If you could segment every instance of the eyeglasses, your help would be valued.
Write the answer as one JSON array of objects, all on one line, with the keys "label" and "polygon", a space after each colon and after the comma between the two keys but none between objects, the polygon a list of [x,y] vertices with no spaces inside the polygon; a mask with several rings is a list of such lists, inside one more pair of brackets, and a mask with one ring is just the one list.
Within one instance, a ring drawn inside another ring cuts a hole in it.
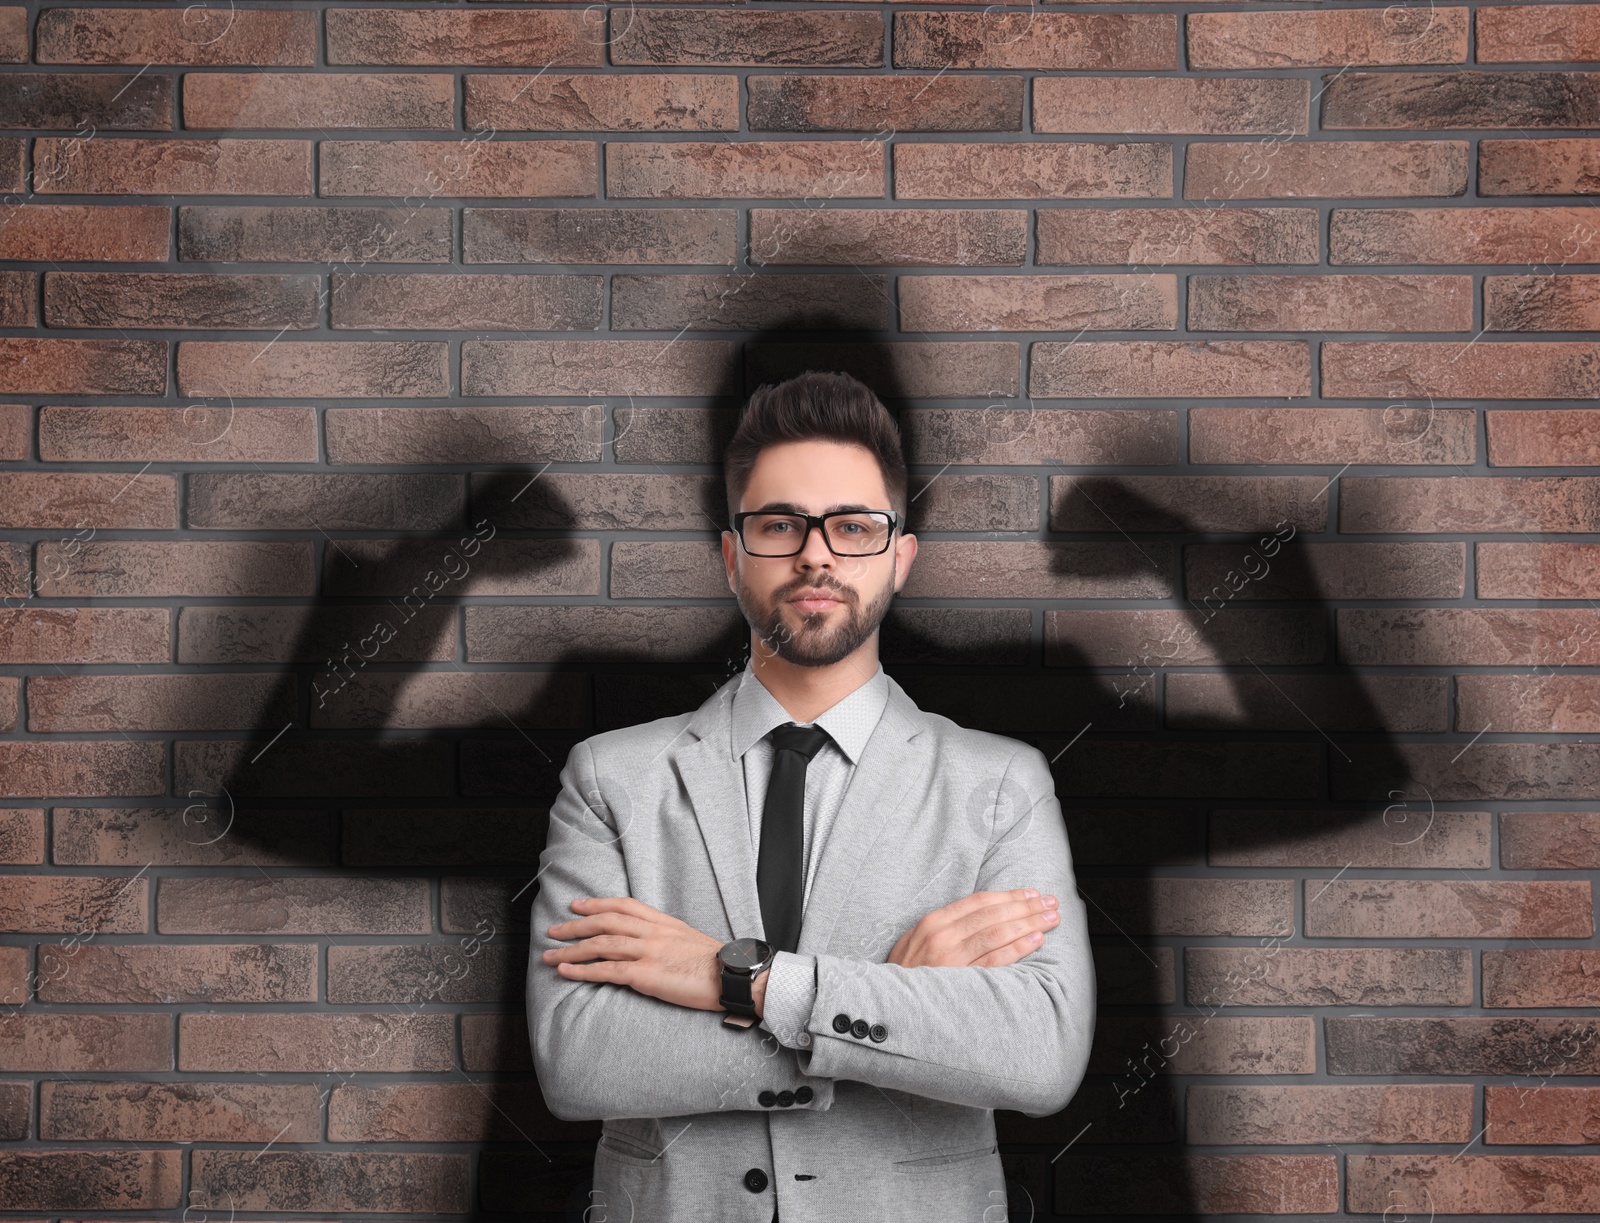
[{"label": "eyeglasses", "polygon": [[886,551],[896,529],[903,529],[903,518],[894,511],[839,511],[818,515],[748,511],[733,514],[733,527],[748,554],[761,557],[784,557],[796,555],[802,550],[812,527],[819,528],[831,552],[836,555],[855,557],[879,554]]}]

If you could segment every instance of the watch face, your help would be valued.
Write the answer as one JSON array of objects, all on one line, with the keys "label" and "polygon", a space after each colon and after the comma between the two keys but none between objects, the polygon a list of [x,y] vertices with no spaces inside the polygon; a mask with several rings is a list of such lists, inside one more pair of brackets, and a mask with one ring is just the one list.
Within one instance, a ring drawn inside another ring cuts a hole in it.
[{"label": "watch face", "polygon": [[719,958],[725,966],[735,969],[750,969],[771,959],[773,954],[769,944],[762,940],[753,938],[740,938],[724,946],[719,952]]}]

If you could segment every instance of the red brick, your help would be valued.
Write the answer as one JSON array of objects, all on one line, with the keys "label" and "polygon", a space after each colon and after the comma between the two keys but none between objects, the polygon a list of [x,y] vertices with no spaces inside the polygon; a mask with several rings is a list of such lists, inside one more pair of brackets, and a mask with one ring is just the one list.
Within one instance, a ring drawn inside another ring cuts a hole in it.
[{"label": "red brick", "polygon": [[1276,142],[1205,142],[1190,145],[1186,156],[1183,197],[1210,201],[1299,198],[1365,198],[1462,195],[1468,182],[1468,144],[1463,141],[1394,141],[1366,142],[1321,140],[1298,143]]},{"label": "red brick", "polygon": [[1505,399],[1592,398],[1600,394],[1600,344],[1581,342],[1481,342],[1465,345],[1441,343],[1371,343],[1334,341],[1323,345],[1323,394],[1338,398],[1415,396]]},{"label": "red brick", "polygon": [[950,13],[897,12],[893,32],[894,68],[995,69],[1158,71],[1178,68],[1178,32],[1175,14],[1010,12]]},{"label": "red brick", "polygon": [[1595,497],[1599,479],[1581,476],[1415,477],[1397,478],[1345,476],[1341,480],[1340,530],[1346,532],[1411,532],[1516,531],[1589,532],[1600,530],[1600,503]]},{"label": "red brick", "polygon": [[1394,1084],[1319,1086],[1194,1085],[1187,1088],[1187,1138],[1190,1143],[1244,1145],[1351,1143],[1465,1143],[1474,1137],[1472,1085]]},{"label": "red brick", "polygon": [[1319,259],[1320,243],[1317,213],[1309,208],[1217,208],[1041,209],[1037,212],[1037,262],[1041,264],[1183,264],[1206,265],[1313,264]]},{"label": "red brick", "polygon": [[1057,1170],[1054,1208],[1058,1212],[1100,1214],[1277,1214],[1327,1213],[1339,1210],[1338,1161],[1334,1155],[1269,1155],[1151,1156],[1145,1154],[1112,1156],[1069,1156]]},{"label": "red brick", "polygon": [[1480,143],[1478,192],[1485,196],[1514,195],[1580,195],[1600,192],[1600,139],[1565,139],[1485,140]]},{"label": "red brick", "polygon": [[1464,63],[1467,56],[1469,9],[1429,5],[1421,8],[1401,7],[1275,12],[1190,13],[1187,17],[1188,63],[1190,69],[1292,68]]},{"label": "red brick", "polygon": [[[753,131],[1021,131],[1023,127],[1023,80],[1019,77],[978,77],[908,74],[891,77],[828,75],[769,74],[747,76],[749,129]],[[738,128],[735,102],[733,128]]]},{"label": "red brick", "polygon": [[1501,865],[1508,870],[1581,869],[1600,869],[1600,813],[1575,811],[1533,812],[1501,812],[1500,818]]},{"label": "red brick", "polygon": [[[820,328],[882,331],[891,307],[890,277],[873,274],[805,274],[782,276],[752,276],[748,272],[705,275],[635,275],[620,273],[611,275],[611,330],[758,330],[813,323]],[[514,287],[526,283],[526,275],[506,276],[508,304],[520,304],[526,293]]]},{"label": "red brick", "polygon": [[51,270],[44,275],[44,314],[47,327],[184,328],[307,330],[318,328],[320,278],[313,275],[236,275],[212,273],[148,273]]},{"label": "red brick", "polygon": [[[54,808],[52,855],[56,865],[139,867],[150,865],[236,865],[247,848],[236,838],[218,837],[221,815],[209,809],[126,807]],[[276,865],[320,866],[333,864],[331,828],[326,813],[286,813],[278,810],[255,826],[249,850],[264,867]]]},{"label": "red brick", "polygon": [[1489,276],[1484,279],[1484,326],[1487,331],[1600,331],[1600,275],[1582,274]]},{"label": "red brick", "polygon": [[598,275],[552,275],[540,276],[481,273],[430,273],[419,275],[362,271],[354,274],[335,273],[331,279],[331,322],[335,329],[461,330],[484,329],[527,331],[597,329],[603,316],[603,278]]},{"label": "red brick", "polygon": [[902,397],[1020,397],[1019,377],[1021,345],[1013,341],[973,340],[929,342],[794,342],[755,339],[744,344],[746,382],[751,386],[780,381],[809,369],[832,369],[848,372],[872,386],[891,386]]},{"label": "red brick", "polygon": [[1497,733],[1593,733],[1600,729],[1600,680],[1593,676],[1560,674],[1507,676],[1478,674],[1457,676],[1456,728],[1475,732],[1491,724]]},{"label": "red brick", "polygon": [[101,1150],[9,1150],[0,1156],[0,1182],[5,1183],[4,1203],[9,1210],[81,1211],[144,1211],[173,1210],[179,1206],[182,1189],[182,1152],[178,1150],[139,1150],[121,1147]]},{"label": "red brick", "polygon": [[331,197],[384,196],[429,199],[436,195],[499,197],[594,197],[598,190],[598,151],[589,140],[501,141],[475,136],[461,140],[449,139],[369,141],[359,140],[325,140],[320,143],[318,194]]},{"label": "red brick", "polygon": [[330,8],[326,14],[328,62],[333,65],[437,65],[455,68],[479,66],[547,68],[557,66],[604,67],[606,40],[598,35],[592,15],[575,10],[435,10],[384,8]]},{"label": "red brick", "polygon": [[47,608],[0,608],[0,658],[8,665],[48,662],[69,664],[169,662],[171,655],[171,614],[166,608],[102,608],[53,606]]},{"label": "red brick", "polygon": [[62,8],[41,10],[35,36],[39,63],[128,64],[143,67],[155,64],[279,66],[310,66],[316,64],[317,15],[310,10],[141,8],[135,9]]},{"label": "red brick", "polygon": [[175,194],[311,196],[312,145],[308,140],[263,138],[173,138],[139,137],[71,142],[75,137],[37,137],[34,150],[35,166],[52,167],[40,193],[104,194],[108,195]]},{"label": "red brick", "polygon": [[1271,945],[1262,948],[1190,947],[1185,950],[1186,999],[1192,1006],[1380,1006],[1403,1005],[1462,1006],[1473,1003],[1472,953],[1468,948],[1408,948],[1290,947]]},{"label": "red brick", "polygon": [[[39,998],[50,1003],[141,1003],[169,1005],[182,1002],[219,1003],[317,1002],[317,948],[309,942],[279,944],[177,945],[158,943],[83,944],[76,948],[72,970],[40,985]],[[81,1134],[77,1137],[115,1137],[109,1134]]]},{"label": "red brick", "polygon": [[180,1045],[179,1070],[203,1071],[291,1073],[366,1072],[417,1073],[453,1070],[452,1016],[428,1013],[210,1013],[188,1012],[179,1015]]},{"label": "red brick", "polygon": [[[463,263],[734,264],[736,256],[735,210],[714,208],[605,209],[477,208],[463,208]],[[419,215],[440,212],[448,219],[448,210],[427,209]],[[446,224],[444,248],[448,260],[449,228]]]},{"label": "red brick", "polygon": [[[36,732],[154,730],[247,730],[293,716],[292,702],[271,675],[214,675],[39,675],[29,679],[29,729]],[[301,558],[306,577],[310,578],[311,554],[307,547]],[[230,544],[192,544],[188,547],[238,547]],[[274,594],[269,585],[262,593]],[[243,544],[248,549],[262,545]]]},{"label": "red brick", "polygon": [[717,395],[734,348],[729,340],[680,340],[673,343],[653,339],[589,341],[537,340],[469,340],[462,343],[462,393],[466,395]]},{"label": "red brick", "polygon": [[1594,933],[1592,890],[1588,882],[1535,881],[1360,879],[1343,877],[1328,881],[1305,880],[1305,934],[1312,938],[1458,938],[1491,939],[1588,938]]},{"label": "red brick", "polygon": [[533,1138],[570,1141],[582,1124],[557,1121],[548,1112],[537,1082],[522,1083],[496,1091],[491,1099],[476,1083],[406,1083],[378,1085],[341,1085],[333,1090],[328,1102],[330,1141],[341,1143],[528,1141]]},{"label": "red brick", "polygon": [[1315,1035],[1311,1016],[1215,1016],[1209,1014],[1138,1016],[1119,1015],[1103,1017],[1096,1026],[1088,1071],[1121,1075],[1122,1090],[1138,1090],[1144,1080],[1168,1067],[1175,1074],[1226,1074],[1249,1075],[1308,1074],[1315,1070]]},{"label": "red brick", "polygon": [[466,1154],[365,1151],[293,1151],[197,1150],[192,1158],[191,1206],[208,1212],[222,1209],[230,1202],[240,1210],[272,1210],[275,1203],[291,1200],[309,1210],[328,1214],[356,1211],[417,1211],[427,1213],[461,1213],[470,1209],[469,1158]]},{"label": "red brick", "polygon": [[1593,127],[1600,114],[1600,73],[1548,71],[1473,71],[1392,73],[1340,72],[1325,76],[1322,98],[1322,126],[1325,131],[1343,128],[1386,130],[1474,129],[1583,129]]},{"label": "red brick", "polygon": [[[111,539],[105,543],[44,543],[38,546],[37,562],[43,575],[37,590],[48,599],[155,599],[177,595],[268,597],[315,593],[310,541],[295,543],[183,541]],[[115,682],[102,689],[96,699],[138,722],[134,709],[148,699],[150,712],[159,707],[158,693],[169,689],[174,703],[200,699],[200,689],[186,686],[199,676],[145,676],[152,688],[133,683],[122,704],[114,698]],[[242,729],[254,725],[243,710],[228,724]],[[47,688],[68,676],[36,676],[34,682]],[[225,716],[216,702],[199,716]],[[115,677],[75,676],[91,685]],[[118,722],[106,722],[101,730],[117,730]],[[200,722],[186,722],[186,728],[204,728]]]},{"label": "red brick", "polygon": [[1430,331],[1470,331],[1473,326],[1473,292],[1471,276],[1423,275],[1355,275],[1279,276],[1190,276],[1188,320],[1191,331]]},{"label": "red brick", "polygon": [[23,740],[0,742],[0,795],[11,797],[80,796],[104,797],[145,796],[164,793],[165,774],[163,745],[158,741],[126,739],[108,742]]},{"label": "red brick", "polygon": [[1600,614],[1589,609],[1483,608],[1430,608],[1422,609],[1338,609],[1341,662],[1378,665],[1477,666],[1600,665]]},{"label": "red brick", "polygon": [[987,407],[979,413],[967,408],[907,408],[899,419],[910,464],[999,464],[1034,465],[1046,463],[1169,466],[1179,462],[1178,413],[1164,409],[1081,409],[1037,407],[1031,401],[1028,408]]},{"label": "red brick", "polygon": [[443,341],[278,341],[266,347],[255,341],[245,342],[183,340],[178,344],[177,375],[180,396],[276,397],[409,397],[442,396],[448,393],[448,345]]},{"label": "red brick", "polygon": [[1029,214],[1023,209],[855,209],[830,207],[825,209],[750,209],[750,263],[758,265],[800,265],[1019,266],[1025,261]]},{"label": "red brick", "polygon": [[[601,457],[604,409],[597,404],[439,408],[411,407],[401,416],[396,409],[329,408],[323,414],[330,464],[438,464],[546,462],[597,462]],[[403,421],[403,428],[395,428],[397,418]]]},{"label": "red brick", "polygon": [[1194,408],[1189,411],[1190,462],[1208,464],[1306,464],[1467,465],[1476,459],[1476,413],[1471,410],[1401,405],[1378,408]]},{"label": "red brick", "polygon": [[1267,531],[1269,557],[1296,530],[1322,530],[1327,521],[1327,500],[1317,496],[1327,481],[1317,476],[1126,476],[1110,481],[1100,476],[1050,476],[1049,480],[1050,524],[1052,530],[1123,531]]},{"label": "red brick", "polygon": [[[21,470],[0,473],[0,498],[8,506],[8,525],[14,528],[46,528],[173,529],[177,526],[177,483],[174,476],[147,473],[130,480],[122,473]],[[48,597],[58,579],[55,565],[39,573],[38,586]],[[73,540],[54,545],[66,549]]]},{"label": "red brick", "polygon": [[186,128],[250,128],[319,130],[338,127],[421,129],[451,129],[454,125],[454,78],[449,74],[187,73],[183,85],[183,123]]},{"label": "red brick", "polygon": [[1600,6],[1589,4],[1516,5],[1481,9],[1477,14],[1477,58],[1480,63],[1515,62],[1541,63],[1558,62],[1579,62],[1600,60]]},{"label": "red brick", "polygon": [[0,337],[0,394],[87,395],[165,395],[168,343],[162,340],[124,339],[76,339],[21,337]]},{"label": "red brick", "polygon": [[451,258],[450,210],[436,208],[388,207],[181,206],[177,212],[180,259],[222,262],[260,261],[366,265],[373,262],[448,263]]},{"label": "red brick", "polygon": [[1272,731],[1295,725],[1325,731],[1441,731],[1449,729],[1443,680],[1423,677],[1394,678],[1363,676],[1271,675],[1245,674],[1213,675],[1178,673],[1166,676],[1167,726],[1203,729],[1227,728]]},{"label": "red brick", "polygon": [[1348,1208],[1353,1214],[1436,1211],[1441,1215],[1473,1214],[1586,1213],[1600,1212],[1600,1156],[1528,1155],[1507,1156],[1406,1154],[1389,1156],[1351,1154],[1347,1156]]},{"label": "red brick", "polygon": [[[519,131],[737,131],[739,127],[737,76],[722,74],[662,74],[630,73],[615,76],[542,72],[532,76],[510,73],[464,75],[466,127],[470,130]],[[751,81],[780,79],[763,77]]]},{"label": "red brick", "polygon": [[995,144],[930,142],[893,145],[894,196],[898,199],[963,199],[1170,198],[1173,191],[1173,150],[1170,144],[1153,142],[1124,143],[1018,142]]},{"label": "red brick", "polygon": [[1329,234],[1330,264],[1487,264],[1522,263],[1558,265],[1590,261],[1600,230],[1600,222],[1587,207],[1504,207],[1391,209],[1387,208],[1332,209]]},{"label": "red brick", "polygon": [[40,1137],[47,1141],[172,1142],[312,1143],[320,1140],[319,1089],[315,1083],[261,1084],[229,1081],[168,1083],[100,1081],[61,1081],[41,1084]]},{"label": "red brick", "polygon": [[1485,1144],[1594,1144],[1600,1141],[1600,1088],[1554,1086],[1546,1080],[1532,1086],[1509,1086],[1487,1085],[1485,1089]]},{"label": "red brick", "polygon": [[1471,740],[1464,734],[1455,742],[1355,746],[1349,761],[1336,757],[1331,768],[1334,798],[1374,800],[1405,778],[1440,801],[1485,802],[1502,800],[1591,802],[1594,790],[1600,787],[1600,752],[1589,742],[1479,742],[1466,751]]},{"label": "red brick", "polygon": [[[100,1074],[122,1072],[170,1072],[174,1067],[174,1042],[172,1016],[164,1013],[31,1013],[29,1007],[8,1016],[0,1028],[0,1057],[8,1073],[37,1073],[54,1077],[81,1072]],[[40,948],[38,974],[44,979],[71,970],[71,959],[49,947]],[[10,1006],[22,1002],[20,993],[5,1000]]]},{"label": "red brick", "polygon": [[671,8],[618,10],[613,13],[607,44],[611,64],[880,67],[883,63],[884,20],[878,12],[752,10],[729,12]]},{"label": "red brick", "polygon": [[116,876],[46,875],[6,875],[0,890],[0,928],[10,933],[85,932],[89,935],[147,933],[149,880]]},{"label": "red brick", "polygon": [[1380,1018],[1329,1016],[1324,1021],[1327,1064],[1329,1074],[1462,1076],[1493,1075],[1596,1074],[1600,1069],[1600,1028],[1588,1017],[1426,1017]]},{"label": "red brick", "polygon": [[1139,397],[1292,397],[1310,394],[1310,354],[1304,340],[1138,341],[1061,342],[1043,341],[1032,343],[1029,394],[1050,398]]},{"label": "red brick", "polygon": [[1310,82],[1305,80],[1156,77],[1038,77],[1034,77],[1033,131],[1040,132],[1128,134],[1202,134],[1235,135],[1251,133],[1304,134],[1308,129]]},{"label": "red brick", "polygon": [[[1307,801],[1321,791],[1317,777],[1323,766],[1324,749],[1307,742],[1277,742],[1264,754],[1259,739],[1216,742],[1175,741],[1148,743],[1091,739],[1085,746],[1090,750],[1069,753],[1055,770],[1058,792],[1063,798],[1178,799],[1188,802],[1209,798]],[[1046,637],[1045,665],[1080,665],[1076,650]],[[1073,741],[1064,735],[1038,743],[1047,756],[1061,756]],[[1129,665],[1126,655],[1114,665]]]},{"label": "red brick", "polygon": [[197,404],[183,407],[135,407],[76,405],[44,405],[39,412],[39,456],[47,462],[140,462],[229,463],[248,462],[308,463],[317,461],[316,412],[312,407],[251,407]]},{"label": "red brick", "polygon": [[1160,274],[1147,276],[1082,275],[998,276],[901,276],[898,285],[901,329],[908,332],[1014,330],[1059,331],[1149,329],[1174,330],[1177,322],[1176,275]]},{"label": "red brick", "polygon": [[[0,864],[40,865],[44,863],[44,813],[42,808],[10,808],[0,812]],[[25,964],[28,958],[25,953],[19,960]],[[15,948],[16,951],[27,952],[25,948]],[[9,964],[5,975],[10,975]],[[1,1003],[5,995],[0,995]]]},{"label": "red brick", "polygon": [[1048,665],[1059,665],[1063,660],[1049,657],[1057,647],[1078,659],[1072,665],[1107,666],[1212,666],[1244,663],[1247,657],[1268,665],[1310,664],[1320,661],[1326,653],[1322,623],[1299,609],[1224,609],[1208,618],[1188,610],[1152,608],[1132,610],[1048,610],[1045,614],[1045,643]]},{"label": "red brick", "polygon": [[1600,1001],[1600,952],[1593,949],[1540,948],[1532,950],[1487,950],[1483,951],[1484,1007],[1595,1007]]},{"label": "red brick", "polygon": [[1211,815],[1208,862],[1213,866],[1429,869],[1481,869],[1490,867],[1490,812],[1438,811],[1423,801],[1403,800],[1355,819],[1342,812],[1217,810]]},{"label": "red brick", "polygon": [[1493,466],[1577,467],[1600,464],[1600,414],[1592,408],[1559,410],[1490,411],[1486,413],[1489,459]]},{"label": "red brick", "polygon": [[29,55],[29,13],[26,8],[19,6],[0,8],[0,62],[13,63],[27,63]]},{"label": "red brick", "polygon": [[675,141],[671,142],[609,142],[604,153],[607,198],[731,198],[794,199],[879,198],[885,196],[885,154],[880,142],[836,141],[752,141],[740,143]]}]

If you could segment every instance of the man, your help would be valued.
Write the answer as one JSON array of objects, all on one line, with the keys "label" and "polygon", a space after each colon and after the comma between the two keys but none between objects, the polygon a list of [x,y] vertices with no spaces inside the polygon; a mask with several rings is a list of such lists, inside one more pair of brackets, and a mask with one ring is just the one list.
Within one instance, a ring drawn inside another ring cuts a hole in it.
[{"label": "man", "polygon": [[535,1065],[549,1110],[562,1120],[604,1119],[594,1178],[597,1218],[666,1221],[985,1223],[1008,1215],[992,1110],[1003,1107],[1041,1118],[1066,1106],[1084,1073],[1093,1029],[1093,977],[1084,917],[1048,763],[1036,748],[920,710],[878,664],[879,627],[918,550],[904,530],[907,479],[898,428],[879,401],[854,377],[810,372],[752,395],[724,461],[732,527],[721,536],[727,579],[752,630],[749,666],[694,712],[594,736],[573,748],[562,773],[533,909],[527,1007]]}]

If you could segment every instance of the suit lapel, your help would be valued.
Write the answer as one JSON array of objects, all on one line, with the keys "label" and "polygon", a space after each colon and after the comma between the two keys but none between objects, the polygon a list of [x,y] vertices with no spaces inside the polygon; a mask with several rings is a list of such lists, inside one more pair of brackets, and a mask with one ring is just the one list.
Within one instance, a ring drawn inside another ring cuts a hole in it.
[{"label": "suit lapel", "polygon": [[[827,952],[840,916],[848,910],[855,877],[876,844],[886,837],[893,839],[914,813],[906,804],[913,788],[907,781],[927,774],[933,765],[932,735],[923,734],[927,718],[892,677],[888,676],[889,696],[882,716],[861,755],[823,844],[813,849],[817,862],[798,947],[801,953]],[[701,707],[686,726],[693,738],[669,757],[685,787],[714,872],[733,937],[763,935],[741,760],[732,756],[730,724],[734,683],[727,683]]]}]

